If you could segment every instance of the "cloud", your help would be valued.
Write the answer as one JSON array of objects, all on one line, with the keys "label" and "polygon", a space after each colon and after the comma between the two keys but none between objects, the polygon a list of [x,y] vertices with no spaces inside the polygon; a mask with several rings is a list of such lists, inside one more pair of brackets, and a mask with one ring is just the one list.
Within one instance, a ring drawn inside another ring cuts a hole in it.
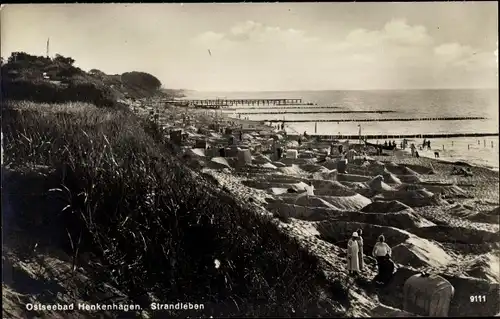
[{"label": "cloud", "polygon": [[[408,24],[404,19],[392,19],[378,30],[356,29],[344,35],[340,41],[325,35],[321,37],[310,34],[303,30],[290,29],[267,25],[254,21],[248,21],[235,25],[225,32],[205,32],[190,41],[194,48],[210,48],[215,58],[221,61],[218,65],[218,83],[228,82],[232,85],[251,86],[257,89],[287,89],[310,89],[312,82],[319,89],[344,88],[354,86],[358,88],[378,87],[393,88],[421,86],[440,87],[449,85],[468,86],[472,78],[488,83],[492,68],[497,65],[498,53],[479,51],[468,45],[454,42],[446,43],[437,43],[424,26]],[[244,72],[244,76],[237,75]]]}]

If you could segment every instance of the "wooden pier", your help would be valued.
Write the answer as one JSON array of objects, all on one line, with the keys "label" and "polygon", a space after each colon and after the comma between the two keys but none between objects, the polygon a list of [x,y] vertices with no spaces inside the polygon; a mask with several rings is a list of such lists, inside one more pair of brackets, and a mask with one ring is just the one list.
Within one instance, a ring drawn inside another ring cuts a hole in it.
[{"label": "wooden pier", "polygon": [[475,120],[483,120],[487,118],[483,117],[437,117],[435,118],[392,118],[370,119],[328,119],[306,120],[282,120],[278,119],[266,120],[262,120],[265,122],[289,123],[293,122],[293,123],[316,122],[377,122],[400,121],[442,121]]},{"label": "wooden pier", "polygon": [[[361,137],[366,140],[385,140],[383,139],[391,140],[407,138],[407,139],[440,138],[472,137],[484,137],[499,136],[499,132],[495,133],[447,133],[425,134],[405,134],[397,135],[393,134],[379,135],[362,135]],[[359,134],[353,135],[323,135],[309,134],[309,136],[317,138],[321,140],[329,140],[344,139],[359,140],[360,137]],[[303,134],[290,134],[289,132],[288,136],[297,138]]]},{"label": "wooden pier", "polygon": [[191,99],[187,100],[168,101],[165,103],[179,103],[202,108],[225,108],[229,106],[248,105],[266,106],[267,105],[279,106],[286,105],[303,105],[302,99]]}]

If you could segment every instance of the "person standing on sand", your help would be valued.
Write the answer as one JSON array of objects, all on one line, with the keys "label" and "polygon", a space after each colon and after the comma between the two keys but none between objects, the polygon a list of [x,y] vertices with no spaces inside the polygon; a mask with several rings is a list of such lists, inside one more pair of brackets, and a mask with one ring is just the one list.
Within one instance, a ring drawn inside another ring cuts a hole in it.
[{"label": "person standing on sand", "polygon": [[375,257],[377,261],[378,269],[378,273],[379,277],[383,277],[384,275],[384,271],[383,266],[386,260],[390,258],[392,253],[392,251],[388,244],[385,242],[385,238],[384,235],[380,235],[378,239],[378,241],[375,245],[372,252],[373,257]]},{"label": "person standing on sand", "polygon": [[350,275],[355,275],[359,274],[359,249],[357,239],[359,237],[357,232],[354,232],[348,242],[347,247],[347,256],[348,270]]},{"label": "person standing on sand", "polygon": [[413,142],[410,146],[411,152],[411,156],[414,157],[415,155],[416,148],[414,143]]},{"label": "person standing on sand", "polygon": [[358,229],[357,232],[358,236],[356,240],[357,240],[358,247],[358,251],[359,267],[360,271],[362,271],[364,267],[364,254],[363,247],[364,245],[362,235],[362,229]]}]

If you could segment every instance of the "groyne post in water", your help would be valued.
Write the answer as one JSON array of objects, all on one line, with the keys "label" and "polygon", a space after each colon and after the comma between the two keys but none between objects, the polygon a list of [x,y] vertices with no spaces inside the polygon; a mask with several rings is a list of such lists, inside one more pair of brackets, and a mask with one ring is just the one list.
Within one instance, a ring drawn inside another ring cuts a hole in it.
[{"label": "groyne post in water", "polygon": [[446,146],[442,145],[443,152],[445,149],[445,147]]},{"label": "groyne post in water", "polygon": [[484,140],[484,147],[486,147],[486,140]]},{"label": "groyne post in water", "polygon": [[468,150],[470,150],[470,144],[468,144]]},{"label": "groyne post in water", "polygon": [[494,142],[492,140],[491,142],[491,146],[493,149],[494,145]]}]

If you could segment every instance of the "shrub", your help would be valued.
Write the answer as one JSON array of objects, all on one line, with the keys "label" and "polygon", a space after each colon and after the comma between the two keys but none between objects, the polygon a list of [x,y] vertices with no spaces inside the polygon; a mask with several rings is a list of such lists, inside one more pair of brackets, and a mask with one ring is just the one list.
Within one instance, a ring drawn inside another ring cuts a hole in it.
[{"label": "shrub", "polygon": [[[130,113],[96,108],[81,104],[64,106],[36,105],[32,103],[16,103],[3,109],[6,162],[45,165],[55,168],[64,185],[59,192],[65,196],[71,208],[61,215],[74,238],[84,229],[85,234],[81,250],[94,252],[104,261],[112,280],[126,291],[132,299],[147,305],[151,301],[146,296],[151,293],[160,300],[174,303],[178,301],[205,303],[205,315],[228,316],[340,316],[341,303],[329,301],[321,287],[325,282],[317,260],[301,249],[298,243],[278,231],[270,218],[259,216],[188,169],[171,154],[162,142],[160,130],[149,122],[143,122]],[[215,258],[221,262],[220,268],[215,267]],[[336,286],[335,293],[342,290]]]},{"label": "shrub", "polygon": [[113,92],[108,88],[103,85],[99,86],[93,83],[74,83],[70,82],[69,85],[64,83],[60,84],[41,80],[29,80],[20,79],[20,80],[2,81],[2,90],[3,98],[7,100],[20,100],[25,99],[45,103],[82,102],[92,103],[100,107],[110,107],[114,105],[116,100]]},{"label": "shrub", "polygon": [[[95,69],[89,74],[73,65],[75,60],[69,57],[65,57],[58,54],[54,59],[39,57],[22,52],[14,52],[8,59],[8,63],[2,65],[2,98],[8,100],[29,100],[42,103],[89,102],[101,107],[116,106],[117,99],[125,95],[136,98],[148,97],[160,93],[161,82],[155,76],[142,72],[129,72],[122,75],[107,75]],[[44,72],[48,75],[51,80],[44,78]]]},{"label": "shrub", "polygon": [[146,91],[153,92],[158,91],[161,87],[161,82],[157,78],[150,74],[143,72],[139,72],[133,71],[135,72],[128,72],[121,74],[121,78],[124,84],[134,87],[138,87]]}]

